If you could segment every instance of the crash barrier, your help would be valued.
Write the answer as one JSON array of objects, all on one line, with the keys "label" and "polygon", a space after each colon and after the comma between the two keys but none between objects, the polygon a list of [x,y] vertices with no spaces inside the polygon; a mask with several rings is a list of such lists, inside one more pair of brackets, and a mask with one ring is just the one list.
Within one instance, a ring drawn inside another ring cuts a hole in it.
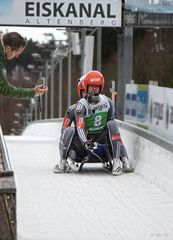
[{"label": "crash barrier", "polygon": [[[162,189],[167,193],[173,197],[173,143],[164,139],[157,135],[139,127],[128,123],[117,120],[115,120],[119,127],[120,132],[122,140],[125,146],[130,159],[134,161],[135,167],[135,173],[140,175],[147,181],[157,186]],[[62,119],[53,119],[47,120],[36,121],[31,124],[27,126],[22,135],[26,135],[50,137],[56,138],[58,142],[60,134],[60,130],[62,125]]]},{"label": "crash barrier", "polygon": [[0,127],[0,240],[16,240],[16,190],[14,178],[14,174],[11,167],[9,159],[9,157],[6,145],[2,131],[1,126]]},{"label": "crash barrier", "polygon": [[139,127],[123,122],[116,120],[117,124],[118,124],[122,139],[127,151],[129,156],[135,163],[135,173],[139,174],[148,182],[160,188],[173,198],[173,173],[172,175],[173,169],[173,142],[165,140],[159,136]]}]

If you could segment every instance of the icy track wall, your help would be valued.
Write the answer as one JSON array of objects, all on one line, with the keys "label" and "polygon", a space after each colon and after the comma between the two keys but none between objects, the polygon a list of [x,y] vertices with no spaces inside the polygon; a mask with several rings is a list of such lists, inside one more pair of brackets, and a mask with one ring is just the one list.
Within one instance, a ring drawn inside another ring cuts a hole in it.
[{"label": "icy track wall", "polygon": [[[135,161],[135,174],[138,174],[142,177],[148,182],[160,188],[164,191],[169,195],[173,196],[173,143],[169,142],[154,134],[148,131],[127,123],[121,121],[115,120],[119,126],[120,131],[122,140],[125,145],[127,151],[130,158]],[[59,140],[60,133],[62,124],[62,119],[53,119],[49,120],[36,121],[31,124],[27,126],[23,133],[23,135],[39,136],[55,138]]]},{"label": "icy track wall", "polygon": [[116,121],[118,124],[122,139],[127,151],[130,158],[135,161],[135,173],[140,175],[148,182],[160,188],[164,191],[169,195],[173,196],[173,143],[169,142],[154,134],[148,131],[121,121]]}]

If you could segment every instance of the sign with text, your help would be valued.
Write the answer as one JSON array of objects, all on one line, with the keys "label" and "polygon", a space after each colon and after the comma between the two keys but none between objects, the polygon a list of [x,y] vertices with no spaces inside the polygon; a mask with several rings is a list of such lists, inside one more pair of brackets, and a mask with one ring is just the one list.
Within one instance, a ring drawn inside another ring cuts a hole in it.
[{"label": "sign with text", "polygon": [[139,126],[147,129],[148,127],[148,85],[132,84],[126,84],[126,92],[125,105],[124,120],[127,122],[135,124]]},{"label": "sign with text", "polygon": [[159,135],[160,135],[164,136],[165,126],[165,88],[156,86],[149,86],[149,115],[150,113],[149,122],[149,130]]},{"label": "sign with text", "polygon": [[173,89],[167,88],[165,88],[165,111],[166,109],[165,116],[165,135],[166,139],[168,139],[172,141],[173,141]]},{"label": "sign with text", "polygon": [[126,84],[126,90],[125,101],[124,116],[124,120],[127,122],[131,123],[136,124],[136,116],[137,100],[137,85],[135,84]]},{"label": "sign with text", "polygon": [[124,113],[124,121],[134,124],[147,129],[152,132],[167,140],[173,141],[173,88],[167,88],[151,85],[130,84],[126,84],[125,112]]},{"label": "sign with text", "polygon": [[173,89],[169,88],[165,88],[156,86],[150,86],[149,89],[149,100],[150,104],[149,105],[150,113],[149,130],[155,133],[168,140],[173,141]]},{"label": "sign with text", "polygon": [[87,26],[92,27],[96,26],[105,27],[121,27],[121,13],[122,11],[121,0],[105,0],[95,1],[89,0],[81,1],[77,0],[73,1],[68,0],[64,1],[56,0],[18,0],[1,0],[0,9],[0,21],[1,25],[6,25],[43,26],[81,26],[79,27]]},{"label": "sign with text", "polygon": [[136,124],[144,128],[148,128],[148,85],[139,84],[138,86],[137,84],[137,99],[136,116]]}]

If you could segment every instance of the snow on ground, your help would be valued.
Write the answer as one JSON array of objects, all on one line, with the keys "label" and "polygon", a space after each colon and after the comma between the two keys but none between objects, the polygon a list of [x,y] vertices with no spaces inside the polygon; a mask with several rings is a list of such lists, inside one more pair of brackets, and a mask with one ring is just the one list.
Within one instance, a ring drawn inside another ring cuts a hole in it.
[{"label": "snow on ground", "polygon": [[[124,240],[173,240],[173,196],[168,192],[153,181],[144,176],[148,173],[142,174],[142,168],[150,164],[140,159],[137,164],[135,173],[124,174],[120,176],[114,176],[102,169],[101,164],[85,164],[82,173],[57,174],[53,174],[53,168],[59,158],[58,147],[58,141],[60,133],[61,122],[51,123],[43,123],[30,125],[25,131],[23,136],[5,136],[13,170],[14,170],[17,190],[17,224],[18,240]],[[169,163],[168,177],[173,168],[173,161]],[[123,135],[126,143],[131,140],[130,136]],[[166,184],[171,185],[171,180],[168,178]],[[157,177],[161,180],[160,171]]]}]

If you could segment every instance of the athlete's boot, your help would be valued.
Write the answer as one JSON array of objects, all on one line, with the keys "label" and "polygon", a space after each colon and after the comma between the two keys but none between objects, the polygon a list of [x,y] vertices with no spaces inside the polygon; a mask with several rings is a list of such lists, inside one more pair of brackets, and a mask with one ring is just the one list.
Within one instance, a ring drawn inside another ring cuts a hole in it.
[{"label": "athlete's boot", "polygon": [[66,159],[61,159],[63,160],[59,160],[61,161],[54,167],[53,172],[56,173],[64,173],[66,169],[66,165],[67,161]]},{"label": "athlete's boot", "polygon": [[117,176],[122,174],[122,163],[120,159],[118,158],[113,158],[113,163],[112,174]]},{"label": "athlete's boot", "polygon": [[123,171],[126,172],[133,172],[134,170],[134,168],[133,168],[131,163],[129,159],[127,157],[123,157],[122,159],[123,167]]}]

